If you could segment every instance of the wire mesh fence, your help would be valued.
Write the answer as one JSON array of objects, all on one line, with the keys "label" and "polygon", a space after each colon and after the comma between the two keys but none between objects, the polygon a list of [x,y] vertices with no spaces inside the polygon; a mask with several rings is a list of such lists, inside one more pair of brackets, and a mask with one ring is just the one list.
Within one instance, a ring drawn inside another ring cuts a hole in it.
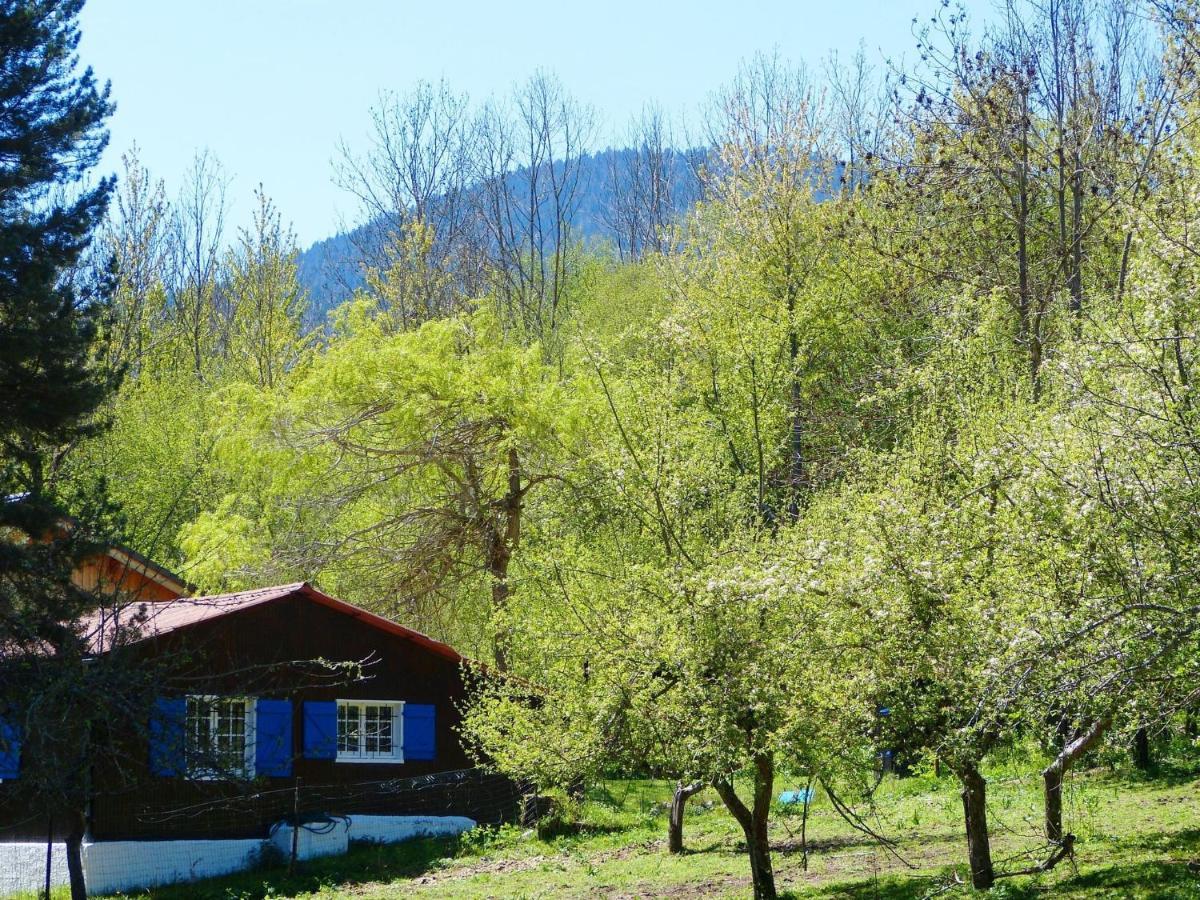
[{"label": "wire mesh fence", "polygon": [[[95,895],[200,879],[273,863],[295,867],[312,858],[343,853],[355,842],[390,843],[419,837],[455,835],[475,825],[532,820],[540,803],[530,786],[475,768],[408,778],[312,784],[297,776],[285,786],[227,782],[174,782],[94,797],[89,813],[89,831],[80,855],[89,893]],[[0,897],[35,896],[68,883],[66,845],[50,825],[43,840],[0,840]]]}]

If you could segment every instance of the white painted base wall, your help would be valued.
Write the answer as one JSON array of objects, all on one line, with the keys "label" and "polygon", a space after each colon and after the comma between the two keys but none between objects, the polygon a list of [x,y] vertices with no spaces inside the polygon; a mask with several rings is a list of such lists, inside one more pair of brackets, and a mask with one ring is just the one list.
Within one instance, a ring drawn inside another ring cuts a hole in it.
[{"label": "white painted base wall", "polygon": [[357,815],[350,818],[348,840],[378,843],[396,843],[418,838],[456,835],[475,827],[476,822],[470,818],[453,816],[389,816]]},{"label": "white painted base wall", "polygon": [[[283,824],[274,831],[271,839],[100,842],[83,844],[82,853],[87,890],[98,895],[213,877],[251,868],[258,863],[266,847],[272,846],[286,856],[291,852],[291,827]],[[477,825],[467,817],[398,816],[351,815],[348,823],[340,822],[329,833],[321,834],[301,829],[298,841],[298,858],[303,859],[345,853],[350,842],[395,843],[423,837],[456,835]],[[0,843],[0,897],[19,892],[35,892],[44,885],[46,847],[45,843]],[[68,885],[65,844],[57,843],[52,846],[52,886]]]},{"label": "white painted base wall", "polygon": [[[316,825],[313,830],[302,827],[297,836],[297,859],[304,860],[318,857],[343,854],[348,850],[348,840],[347,825],[343,818],[332,822],[328,831],[324,830],[325,826]],[[289,825],[279,825],[274,832],[270,840],[276,849],[286,857],[290,857],[293,837],[293,828]]]},{"label": "white painted base wall", "polygon": [[[36,892],[44,887],[45,877],[46,843],[0,843],[0,896],[23,892]],[[57,843],[52,846],[51,885],[56,886],[69,884],[65,844]]]},{"label": "white painted base wall", "polygon": [[187,881],[227,874],[252,867],[259,861],[264,842],[257,839],[243,840],[208,840],[101,842],[85,845],[83,849],[84,874],[89,893],[104,894]]}]

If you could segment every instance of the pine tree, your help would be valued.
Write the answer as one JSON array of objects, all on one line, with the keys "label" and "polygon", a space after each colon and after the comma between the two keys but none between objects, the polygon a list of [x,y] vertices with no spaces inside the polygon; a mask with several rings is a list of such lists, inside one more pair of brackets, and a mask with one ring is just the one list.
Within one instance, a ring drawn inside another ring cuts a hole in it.
[{"label": "pine tree", "polygon": [[[90,69],[80,70],[78,17],[84,0],[0,0],[0,649],[0,715],[3,741],[17,737],[22,746],[20,784],[33,808],[43,809],[66,833],[72,897],[86,897],[80,852],[89,792],[88,774],[95,759],[94,736],[120,691],[107,681],[110,665],[89,665],[86,637],[70,624],[98,601],[70,580],[75,564],[91,550],[88,509],[103,507],[103,490],[66,504],[62,463],[69,449],[101,427],[100,407],[115,388],[116,374],[104,369],[95,343],[111,290],[111,277],[87,278],[81,261],[107,208],[113,179],[88,180],[109,138],[104,123],[113,110],[108,85],[99,85]],[[77,516],[73,523],[63,516],[68,505]]]},{"label": "pine tree", "polygon": [[96,412],[115,386],[115,375],[100,368],[93,348],[110,289],[106,279],[84,278],[79,263],[106,209],[114,180],[86,181],[109,139],[103,124],[112,111],[108,85],[99,86],[90,68],[79,72],[77,19],[84,0],[0,0],[0,494],[0,529],[18,540],[4,542],[0,551],[0,630],[32,632],[47,640],[46,624],[61,621],[88,599],[69,588],[63,574],[81,548],[79,540],[45,539],[61,535],[61,462],[67,449],[99,428]]}]

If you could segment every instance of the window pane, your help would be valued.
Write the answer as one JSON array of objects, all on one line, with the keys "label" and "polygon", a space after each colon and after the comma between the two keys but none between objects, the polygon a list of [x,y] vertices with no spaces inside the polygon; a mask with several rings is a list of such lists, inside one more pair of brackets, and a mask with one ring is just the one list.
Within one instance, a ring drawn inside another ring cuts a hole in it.
[{"label": "window pane", "polygon": [[339,703],[337,711],[337,750],[339,754],[356,754],[359,749],[359,725],[357,708],[348,704]]},{"label": "window pane", "polygon": [[372,706],[365,706],[365,728],[366,750],[369,755],[381,755],[390,756],[392,752],[392,708],[388,706]]},{"label": "window pane", "polygon": [[245,702],[238,700],[219,700],[214,705],[214,716],[215,748],[219,764],[226,769],[240,772],[244,768],[245,756]]},{"label": "window pane", "polygon": [[187,727],[188,750],[195,754],[201,753],[210,746],[211,740],[210,718],[207,705],[203,698],[188,697],[186,713]]},{"label": "window pane", "polygon": [[246,764],[246,701],[239,699],[214,699],[202,697],[188,697],[186,711],[187,754],[189,767],[194,775],[204,777],[228,775],[244,776]]}]

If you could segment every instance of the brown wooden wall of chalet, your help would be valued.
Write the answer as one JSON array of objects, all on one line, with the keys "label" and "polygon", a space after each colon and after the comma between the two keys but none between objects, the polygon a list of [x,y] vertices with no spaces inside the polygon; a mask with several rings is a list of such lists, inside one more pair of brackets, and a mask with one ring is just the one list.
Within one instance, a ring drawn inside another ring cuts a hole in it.
[{"label": "brown wooden wall of chalet", "polygon": [[119,561],[106,554],[98,554],[83,561],[72,574],[72,582],[82,588],[107,597],[118,595],[123,599],[134,602],[163,602],[172,600],[184,595],[182,590],[156,581],[139,571],[130,563]]},{"label": "brown wooden wall of chalet", "polygon": [[[317,791],[317,787],[368,783],[463,769],[473,765],[457,735],[464,687],[460,664],[411,640],[385,632],[347,614],[292,595],[198,623],[144,642],[138,652],[171,660],[172,675],[163,684],[163,695],[204,694],[290,699],[293,704],[293,774],[289,777],[257,777],[248,793],[245,782],[198,781],[150,774],[148,744],[143,735],[129,747],[124,775],[97,770],[90,823],[94,840],[252,837],[265,836],[262,816],[276,816],[277,797],[258,807],[258,815],[238,815],[248,804],[231,798],[259,790],[269,792],[292,786],[298,777],[306,790],[334,799],[340,794],[336,789]],[[303,757],[303,702],[336,699],[394,700],[435,705],[436,752],[434,760],[381,764],[310,759]],[[343,809],[335,799],[326,800],[326,812],[354,813],[354,797],[360,798],[359,813],[471,815],[472,796],[464,795],[458,805],[450,793],[426,809],[408,793],[396,794],[390,806],[387,791],[347,790]],[[0,840],[45,840],[47,823],[44,813],[21,796],[19,782],[0,784]],[[329,673],[309,664],[314,659],[364,663],[365,681],[331,683]],[[178,816],[170,813],[190,807],[192,811]]]}]

